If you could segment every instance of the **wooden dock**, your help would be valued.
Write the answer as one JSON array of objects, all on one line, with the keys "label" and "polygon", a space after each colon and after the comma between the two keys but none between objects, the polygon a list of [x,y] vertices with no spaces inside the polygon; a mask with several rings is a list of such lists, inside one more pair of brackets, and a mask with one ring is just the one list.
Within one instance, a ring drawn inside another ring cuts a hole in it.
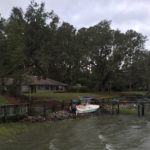
[{"label": "wooden dock", "polygon": [[1,124],[3,121],[3,123],[11,121],[15,121],[19,120],[24,117],[28,115],[29,111],[29,104],[20,104],[12,105],[14,104],[10,104],[6,105],[0,105],[0,120]]},{"label": "wooden dock", "polygon": [[[11,121],[16,121],[28,116],[41,116],[45,118],[46,119],[49,114],[60,111],[68,111],[69,113],[69,108],[71,104],[71,101],[42,101],[44,100],[39,101],[35,100],[36,101],[31,101],[29,104],[25,103],[27,104],[8,105],[0,105],[0,122],[3,123]],[[100,111],[99,109],[100,114],[108,113],[112,115],[116,114],[117,115],[121,114],[122,113],[122,109],[130,110],[134,109],[134,114],[136,114],[139,116],[145,116],[146,112],[145,113],[145,108],[148,106],[150,106],[150,100],[148,99],[140,99],[128,100],[106,99],[95,99],[91,100],[92,105],[93,104],[96,104],[100,106]]]}]

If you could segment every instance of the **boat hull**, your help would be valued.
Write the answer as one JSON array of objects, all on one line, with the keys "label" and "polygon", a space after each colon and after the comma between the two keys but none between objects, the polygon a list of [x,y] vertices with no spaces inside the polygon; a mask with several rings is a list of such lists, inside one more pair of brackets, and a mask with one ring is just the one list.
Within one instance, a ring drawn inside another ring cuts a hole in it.
[{"label": "boat hull", "polygon": [[99,105],[93,105],[89,104],[87,105],[83,106],[85,105],[78,105],[77,108],[77,113],[89,113],[97,111],[99,109]]}]

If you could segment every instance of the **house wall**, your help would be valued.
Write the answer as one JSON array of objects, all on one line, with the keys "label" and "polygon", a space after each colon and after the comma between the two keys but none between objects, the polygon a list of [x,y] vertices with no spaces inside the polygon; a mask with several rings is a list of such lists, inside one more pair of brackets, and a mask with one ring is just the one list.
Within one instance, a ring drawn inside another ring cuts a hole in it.
[{"label": "house wall", "polygon": [[65,91],[66,90],[65,86],[60,86],[62,85],[58,86],[60,85],[56,86],[58,85],[37,85],[36,88],[37,91],[46,91],[44,90],[53,91],[58,91],[56,90]]},{"label": "house wall", "polygon": [[21,90],[21,91],[25,93],[26,92],[30,92],[30,87],[27,85],[22,85]]},{"label": "house wall", "polygon": [[22,88],[21,91],[24,92],[34,92],[32,93],[39,91],[65,91],[66,89],[66,87],[61,85],[56,86],[58,85],[34,85],[30,86],[26,85],[24,85],[20,88]]},{"label": "house wall", "polygon": [[43,91],[48,90],[53,91],[57,90],[57,87],[53,85],[36,85],[36,90],[39,91]]}]

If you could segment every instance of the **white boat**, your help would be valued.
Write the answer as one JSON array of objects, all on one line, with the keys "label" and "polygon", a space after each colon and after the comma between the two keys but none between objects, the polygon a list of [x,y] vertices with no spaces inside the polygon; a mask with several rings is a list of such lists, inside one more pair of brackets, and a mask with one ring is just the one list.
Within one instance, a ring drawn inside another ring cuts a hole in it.
[{"label": "white boat", "polygon": [[76,112],[78,113],[76,114],[81,113],[88,113],[97,111],[99,109],[99,105],[85,104],[87,105],[78,105],[76,106],[77,110]]},{"label": "white boat", "polygon": [[96,105],[90,104],[90,100],[94,99],[93,98],[88,96],[81,96],[79,97],[81,104],[80,105],[76,105],[76,114],[85,113],[89,113],[97,111],[99,109],[99,105]]}]

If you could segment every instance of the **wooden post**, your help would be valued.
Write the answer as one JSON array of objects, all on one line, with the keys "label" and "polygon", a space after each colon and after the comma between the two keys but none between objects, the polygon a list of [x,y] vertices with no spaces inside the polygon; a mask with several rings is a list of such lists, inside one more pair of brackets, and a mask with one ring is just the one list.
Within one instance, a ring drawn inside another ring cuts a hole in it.
[{"label": "wooden post", "polygon": [[55,112],[56,110],[56,106],[54,101],[52,104],[52,112]]},{"label": "wooden post", "polygon": [[112,104],[112,116],[114,113],[114,104]]},{"label": "wooden post", "polygon": [[32,116],[33,110],[34,103],[29,103],[28,106],[28,113],[29,117],[31,114]]},{"label": "wooden post", "polygon": [[4,111],[4,118],[3,122],[5,123],[7,120],[7,106],[5,106],[3,107]]},{"label": "wooden post", "polygon": [[140,104],[138,102],[138,116],[140,116]]},{"label": "wooden post", "polygon": [[117,114],[121,113],[120,112],[119,102],[118,104],[117,102]]},{"label": "wooden post", "polygon": [[102,112],[102,106],[100,100],[98,101],[99,105],[99,112]]},{"label": "wooden post", "polygon": [[16,121],[18,121],[18,106],[16,105],[14,105],[14,108]]},{"label": "wooden post", "polygon": [[109,82],[108,92],[109,90],[109,96],[111,93],[111,79]]},{"label": "wooden post", "polygon": [[64,101],[62,101],[61,105],[61,109],[64,110]]},{"label": "wooden post", "polygon": [[43,108],[43,115],[46,119],[47,117],[47,112],[46,107],[46,103],[44,103]]},{"label": "wooden post", "polygon": [[30,104],[28,104],[26,105],[27,109],[27,115],[30,115],[30,111],[29,107],[30,109]]},{"label": "wooden post", "polygon": [[142,104],[142,116],[146,115],[145,114],[144,111],[145,113],[144,109],[145,111],[145,107],[143,102]]},{"label": "wooden post", "polygon": [[[0,113],[0,124],[2,121],[2,114]],[[2,107],[0,107],[0,112],[3,112],[2,111]]]}]

